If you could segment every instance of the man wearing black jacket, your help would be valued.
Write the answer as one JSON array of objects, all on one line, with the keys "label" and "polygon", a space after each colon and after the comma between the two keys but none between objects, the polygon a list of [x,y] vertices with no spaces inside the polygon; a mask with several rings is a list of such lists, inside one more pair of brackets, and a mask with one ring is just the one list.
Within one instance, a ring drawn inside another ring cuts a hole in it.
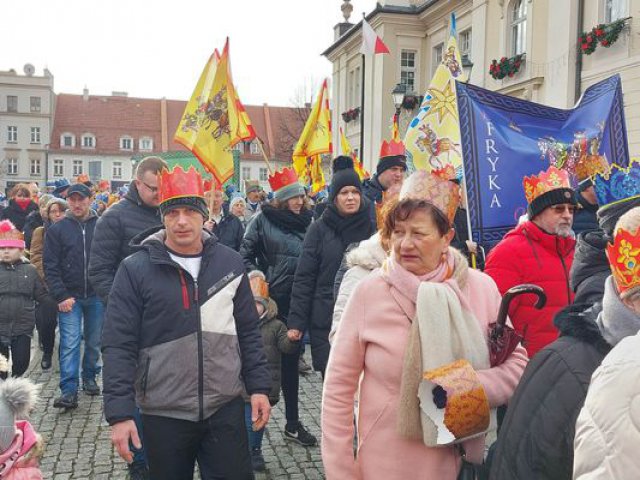
[{"label": "man wearing black jacket", "polygon": [[253,479],[249,453],[242,395],[245,390],[251,396],[252,418],[256,430],[263,428],[268,421],[270,410],[268,397],[271,381],[258,324],[258,316],[242,260],[239,255],[202,229],[203,222],[208,215],[200,176],[193,169],[186,173],[178,168],[172,173],[162,172],[158,184],[163,227],[142,234],[133,240],[137,252],[125,259],[119,267],[110,296],[103,335],[105,417],[112,427],[112,440],[119,454],[129,463],[132,459],[130,441],[135,448],[140,446],[136,425],[133,420],[136,404],[140,406],[150,475],[154,480],[191,478],[196,459],[203,478]]}]

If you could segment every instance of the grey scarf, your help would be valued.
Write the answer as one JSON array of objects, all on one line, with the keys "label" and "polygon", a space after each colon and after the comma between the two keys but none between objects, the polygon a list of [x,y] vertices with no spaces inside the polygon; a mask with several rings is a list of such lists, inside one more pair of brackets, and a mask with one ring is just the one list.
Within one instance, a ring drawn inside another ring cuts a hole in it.
[{"label": "grey scarf", "polygon": [[617,345],[620,341],[626,337],[636,335],[640,329],[640,317],[623,304],[618,294],[613,281],[613,277],[609,276],[605,283],[605,291],[603,299],[603,308],[596,321],[603,337],[611,346]]}]

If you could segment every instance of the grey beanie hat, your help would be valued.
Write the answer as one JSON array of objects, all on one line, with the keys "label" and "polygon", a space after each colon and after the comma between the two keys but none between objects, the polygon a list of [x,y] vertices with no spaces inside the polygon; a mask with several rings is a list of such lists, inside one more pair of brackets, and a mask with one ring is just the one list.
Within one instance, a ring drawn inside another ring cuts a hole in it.
[{"label": "grey beanie hat", "polygon": [[285,201],[294,197],[298,196],[305,195],[305,190],[303,186],[298,182],[294,182],[279,189],[274,194],[276,199],[280,201]]}]

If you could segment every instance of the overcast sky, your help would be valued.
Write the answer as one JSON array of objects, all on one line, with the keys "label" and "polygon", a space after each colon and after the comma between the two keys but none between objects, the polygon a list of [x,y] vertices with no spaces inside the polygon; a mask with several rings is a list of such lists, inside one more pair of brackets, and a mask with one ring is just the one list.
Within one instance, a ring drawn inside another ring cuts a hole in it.
[{"label": "overcast sky", "polygon": [[[340,8],[343,0],[99,0],[2,0],[2,13],[0,70],[16,69],[21,74],[25,63],[36,66],[36,74],[40,76],[45,65],[54,74],[54,92],[80,94],[85,86],[94,94],[109,94],[113,91],[126,91],[131,96],[155,98],[188,99],[209,56],[215,48],[222,49],[225,39],[229,35],[232,72],[241,100],[246,104],[289,106],[302,95],[295,92],[305,89],[311,94],[310,85],[318,85],[322,78],[331,76],[331,63],[319,54],[333,43],[333,26],[342,20]],[[354,10],[350,21],[354,23],[375,7],[376,0],[351,0]]]}]

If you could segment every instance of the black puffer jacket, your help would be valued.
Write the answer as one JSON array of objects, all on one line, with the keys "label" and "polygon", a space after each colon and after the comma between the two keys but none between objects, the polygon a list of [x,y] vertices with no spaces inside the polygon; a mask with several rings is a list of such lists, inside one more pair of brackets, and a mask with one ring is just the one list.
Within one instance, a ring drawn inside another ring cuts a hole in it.
[{"label": "black puffer jacket", "polygon": [[[302,252],[302,246],[305,235],[306,229],[292,229],[281,223],[277,224],[275,219],[269,220],[269,210],[274,208],[266,204],[260,213],[252,219],[247,228],[240,250],[240,254],[248,271],[259,269],[264,272],[269,285],[271,298],[276,302],[280,317],[286,320],[288,316],[291,291],[298,260]],[[308,228],[312,214],[310,210],[303,210],[300,215],[304,215],[307,219],[306,223]]]},{"label": "black puffer jacket", "polygon": [[[303,244],[303,251],[296,269],[288,320],[289,328],[310,332],[313,365],[316,370],[324,372],[326,368],[330,351],[329,334],[331,328],[334,303],[334,292],[335,278],[341,264],[345,250],[349,246],[340,235],[345,226],[340,224],[333,228],[327,219],[336,208],[331,203],[325,210],[322,217],[310,226]],[[361,211],[353,216],[360,216],[366,226],[358,229],[360,236],[352,236],[353,243],[369,238],[375,232],[367,221],[368,201],[364,201]]]},{"label": "black puffer jacket", "polygon": [[97,222],[89,266],[89,278],[96,292],[102,301],[106,303],[119,265],[122,260],[132,253],[131,240],[137,235],[153,227],[160,226],[161,220],[158,208],[150,207],[143,203],[139,196],[135,184],[132,184],[126,196],[116,204],[107,209]]},{"label": "black puffer jacket", "polygon": [[44,285],[37,272],[35,267],[25,260],[21,260],[12,264],[0,262],[0,337],[10,338],[20,335],[32,335],[35,324],[35,301],[44,302],[49,298]]},{"label": "black puffer jacket", "polygon": [[164,243],[166,236],[163,228],[138,235],[131,241],[141,249],[123,261],[118,269],[106,313],[102,341],[104,368],[104,415],[110,424],[133,417],[136,405],[146,414],[193,421],[201,421],[208,418],[224,405],[246,392],[268,394],[272,385],[258,325],[258,317],[253,297],[242,261],[237,253],[218,243],[216,238],[203,231],[202,263],[196,280],[171,258]]},{"label": "black puffer jacket", "polygon": [[602,309],[601,303],[589,308],[585,305],[575,305],[568,307],[557,315],[554,322],[561,334],[560,338],[537,353],[529,363],[511,400],[498,438],[496,452],[492,463],[490,480],[570,480],[572,476],[573,458],[573,444],[576,420],[584,402],[592,374],[611,348],[603,338],[595,320]]},{"label": "black puffer jacket", "polygon": [[233,215],[229,214],[228,209],[225,208],[223,212],[223,216],[219,224],[215,224],[213,231],[219,242],[231,248],[236,251],[239,251],[241,246],[244,234],[244,228],[241,221]]},{"label": "black puffer jacket", "polygon": [[27,250],[31,248],[31,241],[33,233],[35,229],[44,225],[44,222],[39,210],[32,211],[26,218],[23,232],[24,234],[24,238]]},{"label": "black puffer jacket", "polygon": [[95,294],[88,277],[88,267],[91,255],[91,245],[98,216],[92,210],[88,219],[83,222],[77,221],[68,210],[66,217],[49,227],[45,239],[43,261],[46,283],[53,298],[59,303],[69,298],[86,298]]},{"label": "black puffer jacket", "polygon": [[27,217],[30,213],[38,210],[38,206],[35,202],[31,201],[25,210],[22,210],[13,199],[9,201],[9,205],[0,212],[0,220],[4,220],[6,219],[10,220],[17,229],[22,232],[24,229]]},{"label": "black puffer jacket", "polygon": [[612,273],[606,256],[605,249],[609,239],[602,230],[581,233],[578,238],[570,275],[570,284],[575,293],[574,303],[579,304],[592,305],[597,302],[601,302],[604,294],[605,280]]}]

